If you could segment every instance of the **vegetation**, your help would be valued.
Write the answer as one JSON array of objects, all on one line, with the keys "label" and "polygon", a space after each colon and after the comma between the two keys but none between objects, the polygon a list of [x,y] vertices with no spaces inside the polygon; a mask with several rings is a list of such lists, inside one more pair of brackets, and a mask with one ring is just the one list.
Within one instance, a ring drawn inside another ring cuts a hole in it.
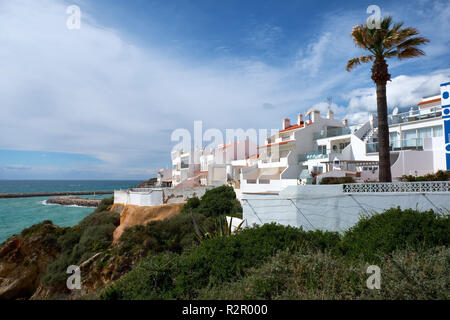
[{"label": "vegetation", "polygon": [[[311,231],[307,232],[297,228],[268,224],[250,229],[245,229],[230,237],[218,237],[205,240],[179,254],[167,251],[146,257],[122,279],[105,289],[101,295],[101,299],[237,299],[292,299],[315,298],[325,299],[384,298],[442,298],[448,295],[446,291],[449,255],[447,247],[450,228],[450,217],[437,214],[432,211],[422,212],[411,210],[390,209],[383,213],[361,218],[360,222],[342,235],[333,232]],[[366,267],[372,263],[377,263],[383,270],[385,291],[369,291],[366,286]]]},{"label": "vegetation", "polygon": [[79,224],[72,228],[65,228],[62,233],[57,239],[57,244],[61,252],[60,256],[51,264],[43,278],[43,283],[56,286],[60,285],[63,286],[67,278],[66,270],[69,265],[79,265],[90,258],[97,253],[106,249],[111,245],[113,232],[120,222],[120,214],[107,211],[100,212],[96,211],[82,220]]},{"label": "vegetation", "polygon": [[351,177],[324,177],[320,182],[320,184],[340,184],[349,183],[353,183],[356,181]]},{"label": "vegetation", "polygon": [[[207,197],[190,199],[180,214],[168,219],[126,229],[117,243],[112,244],[112,234],[119,223],[119,214],[102,210],[110,206],[111,200],[105,199],[102,203],[102,209],[97,210],[72,228],[57,228],[47,221],[24,230],[22,234],[29,237],[51,228],[49,241],[61,254],[49,267],[42,280],[42,284],[55,288],[60,292],[65,289],[67,265],[79,265],[98,253],[102,254],[83,277],[95,283],[101,275],[110,274],[112,283],[88,297],[111,300],[126,299],[448,299],[450,251],[447,247],[450,235],[450,219],[448,215],[439,214],[432,211],[402,210],[395,208],[367,216],[362,216],[357,224],[342,234],[323,231],[305,231],[300,228],[270,224],[239,230],[232,234],[225,222],[224,212],[237,212],[238,208],[228,186],[210,190]],[[368,290],[366,284],[367,276],[366,271],[369,264],[377,264],[382,269],[382,290]],[[195,234],[200,230],[203,235],[200,239]]]},{"label": "vegetation", "polygon": [[339,245],[339,249],[344,256],[348,259],[361,259],[370,263],[379,263],[379,254],[389,254],[396,250],[408,247],[413,249],[428,248],[447,245],[450,239],[450,216],[438,214],[431,210],[422,212],[410,209],[404,210],[398,208],[394,208],[379,214],[375,214],[371,216],[363,216],[356,225],[346,231]]},{"label": "vegetation", "polygon": [[379,264],[382,274],[381,290],[369,290],[365,284],[368,277],[366,273],[368,264],[361,262],[355,262],[350,265],[346,263],[342,257],[337,257],[325,252],[312,252],[305,254],[299,252],[291,253],[287,251],[281,251],[271,258],[260,267],[250,269],[245,276],[236,281],[223,283],[217,286],[203,288],[200,292],[198,298],[203,300],[212,299],[249,299],[253,300],[260,299],[335,299],[450,299],[448,291],[450,264],[450,249],[442,247],[425,250],[404,249],[396,252],[391,256],[384,255]]},{"label": "vegetation", "polygon": [[450,179],[450,171],[444,171],[440,170],[433,174],[428,174],[424,176],[420,176],[404,175],[402,176],[401,181],[411,182],[420,181],[449,181]]},{"label": "vegetation", "polygon": [[417,29],[410,27],[403,28],[403,22],[393,24],[392,17],[388,16],[379,21],[379,26],[359,25],[353,27],[351,34],[356,46],[368,51],[368,55],[364,55],[349,60],[346,67],[347,71],[349,71],[361,63],[366,63],[373,62],[372,69],[372,79],[376,85],[378,124],[379,164],[379,181],[384,182],[391,182],[389,142],[389,133],[387,117],[387,109],[386,86],[387,82],[391,80],[391,76],[388,72],[388,65],[385,60],[396,57],[400,59],[411,58],[424,55],[424,52],[417,47],[430,41],[426,38],[418,36],[419,32]]},{"label": "vegetation", "polygon": [[192,209],[193,212],[197,214],[201,214],[207,217],[217,217],[223,215],[230,215],[242,212],[242,208],[239,201],[236,199],[236,195],[232,186],[222,186],[206,191],[201,200],[197,198],[193,198],[188,200],[187,205],[183,208],[183,212],[188,213]]}]

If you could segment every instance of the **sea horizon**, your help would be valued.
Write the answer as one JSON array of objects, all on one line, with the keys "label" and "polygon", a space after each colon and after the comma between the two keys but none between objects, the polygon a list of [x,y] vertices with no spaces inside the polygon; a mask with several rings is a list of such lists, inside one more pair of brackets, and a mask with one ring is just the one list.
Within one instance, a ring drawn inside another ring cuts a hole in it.
[{"label": "sea horizon", "polygon": [[[18,234],[24,229],[41,222],[45,220],[50,220],[55,224],[62,227],[66,227],[75,225],[85,217],[94,211],[94,208],[88,207],[65,206],[59,205],[49,205],[44,203],[52,196],[46,197],[17,198],[7,199],[0,199],[0,243],[2,243],[14,234]],[[73,179],[67,180],[59,179],[61,180],[41,179],[43,180],[0,179],[0,193],[21,193],[44,192],[85,191],[105,191],[128,188],[138,184],[144,180],[77,180]],[[96,195],[95,199],[110,197],[112,195]],[[85,196],[90,198],[94,196]]]}]

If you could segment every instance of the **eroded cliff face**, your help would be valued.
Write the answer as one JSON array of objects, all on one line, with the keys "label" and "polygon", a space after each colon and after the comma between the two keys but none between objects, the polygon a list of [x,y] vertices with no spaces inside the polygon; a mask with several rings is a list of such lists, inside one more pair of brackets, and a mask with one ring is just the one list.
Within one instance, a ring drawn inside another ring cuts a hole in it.
[{"label": "eroded cliff face", "polygon": [[114,231],[113,238],[115,244],[126,228],[138,225],[145,225],[152,221],[156,221],[166,219],[174,216],[180,213],[185,203],[186,202],[181,203],[167,204],[159,206],[146,207],[142,207],[133,205],[128,205],[124,206],[120,204],[116,204],[110,209],[117,212],[121,210],[120,223],[119,227]]},{"label": "eroded cliff face", "polygon": [[167,219],[180,213],[185,203],[178,203],[152,207],[144,207],[115,205],[109,210],[120,214],[120,225],[114,230],[113,237],[114,241],[108,247],[98,251],[79,265],[81,272],[81,290],[69,290],[64,281],[49,285],[43,283],[42,278],[48,272],[48,268],[62,253],[58,240],[63,235],[71,231],[71,228],[61,228],[48,221],[35,225],[10,238],[0,246],[0,299],[77,299],[91,295],[95,298],[97,292],[113,281],[118,280],[132,268],[142,257],[146,256],[146,251],[129,252],[120,248],[127,243],[120,243],[118,240],[126,228],[138,225],[145,225],[152,221]]},{"label": "eroded cliff face", "polygon": [[29,298],[35,291],[38,287],[41,278],[46,271],[49,264],[53,262],[60,253],[60,251],[56,241],[61,229],[47,221],[27,229],[25,229],[22,234],[11,237],[0,246],[0,299],[12,299]]}]

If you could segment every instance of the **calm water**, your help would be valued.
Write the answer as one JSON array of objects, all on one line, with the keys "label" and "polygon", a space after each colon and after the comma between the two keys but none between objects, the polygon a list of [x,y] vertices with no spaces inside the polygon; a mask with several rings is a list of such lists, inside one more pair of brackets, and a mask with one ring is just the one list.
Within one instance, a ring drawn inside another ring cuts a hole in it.
[{"label": "calm water", "polygon": [[[55,224],[61,226],[73,226],[95,209],[91,208],[54,205],[45,205],[44,201],[51,197],[39,197],[35,198],[24,198],[0,199],[0,244],[9,237],[20,232],[25,228],[45,220],[50,220]],[[48,180],[42,181],[35,180],[31,181],[19,180],[0,180],[0,193],[50,192],[71,191],[91,191],[112,190],[131,187],[138,184],[143,181],[83,181],[79,180],[75,181],[52,181]],[[110,195],[105,195],[97,198],[110,197]],[[83,196],[87,198],[91,198],[94,196]]]}]

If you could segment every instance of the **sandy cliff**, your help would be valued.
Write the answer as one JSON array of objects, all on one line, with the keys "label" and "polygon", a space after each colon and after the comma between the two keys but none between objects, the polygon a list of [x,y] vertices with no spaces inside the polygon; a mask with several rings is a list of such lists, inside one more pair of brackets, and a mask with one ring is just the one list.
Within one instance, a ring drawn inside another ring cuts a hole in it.
[{"label": "sandy cliff", "polygon": [[121,212],[120,224],[114,232],[113,237],[115,243],[123,233],[126,228],[131,227],[137,225],[144,225],[152,221],[162,220],[171,217],[180,213],[185,203],[166,204],[165,205],[149,207],[141,207],[133,205],[128,205],[124,206],[120,204],[115,204],[111,209],[111,211]]}]

